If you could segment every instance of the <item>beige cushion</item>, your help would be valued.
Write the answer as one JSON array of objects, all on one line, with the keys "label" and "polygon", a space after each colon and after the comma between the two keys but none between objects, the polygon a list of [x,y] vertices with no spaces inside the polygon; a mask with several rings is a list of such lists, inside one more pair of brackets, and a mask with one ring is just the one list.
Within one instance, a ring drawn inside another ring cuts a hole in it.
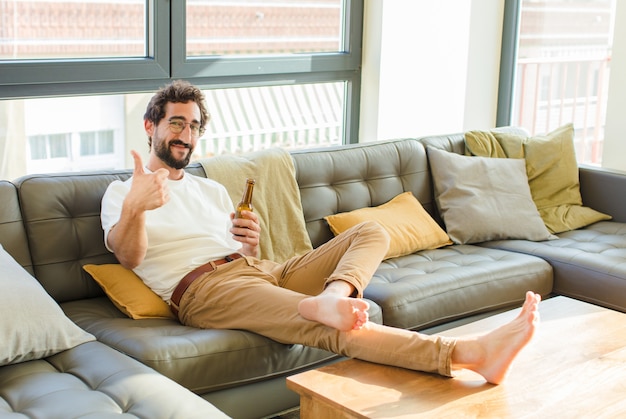
[{"label": "beige cushion", "polygon": [[89,341],[96,340],[92,335],[84,331],[67,318],[57,303],[48,295],[39,282],[25,270],[0,246],[0,318],[0,335],[3,339],[0,348],[0,366],[22,362],[47,357]]},{"label": "beige cushion", "polygon": [[427,149],[434,185],[436,201],[445,224],[448,235],[455,243],[463,244],[502,239],[524,239],[538,241],[554,238],[545,227],[531,196],[523,160],[463,156],[455,153],[428,147]]},{"label": "beige cushion", "polygon": [[498,132],[487,132],[471,131],[465,135],[466,151],[473,156],[494,157],[524,158],[531,194],[539,212],[547,228],[553,233],[557,233],[576,229],[603,220],[611,219],[611,217],[582,205],[579,185],[578,170],[574,146],[574,128],[572,124],[567,124],[545,135],[526,137]]},{"label": "beige cushion", "polygon": [[404,192],[386,203],[376,207],[363,208],[348,212],[325,217],[332,231],[336,235],[364,221],[375,221],[385,228],[391,238],[388,252],[385,258],[391,258],[413,253],[421,250],[438,248],[452,243],[445,232],[424,209],[411,192]]},{"label": "beige cushion", "polygon": [[149,318],[172,318],[174,317],[167,303],[155,293],[131,270],[125,268],[119,264],[110,264],[98,265],[88,264],[83,266],[83,269],[88,272],[101,287],[109,298],[121,312],[134,319]]}]

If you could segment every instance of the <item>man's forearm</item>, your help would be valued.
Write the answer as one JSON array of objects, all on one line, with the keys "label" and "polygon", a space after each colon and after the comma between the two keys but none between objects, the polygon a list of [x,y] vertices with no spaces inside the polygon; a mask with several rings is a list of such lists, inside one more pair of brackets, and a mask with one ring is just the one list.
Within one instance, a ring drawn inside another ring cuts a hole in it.
[{"label": "man's forearm", "polygon": [[145,227],[145,211],[136,212],[123,208],[120,220],[109,232],[107,240],[110,248],[113,250],[116,257],[121,264],[128,269],[132,269],[139,265],[143,260],[145,256],[148,242]]}]

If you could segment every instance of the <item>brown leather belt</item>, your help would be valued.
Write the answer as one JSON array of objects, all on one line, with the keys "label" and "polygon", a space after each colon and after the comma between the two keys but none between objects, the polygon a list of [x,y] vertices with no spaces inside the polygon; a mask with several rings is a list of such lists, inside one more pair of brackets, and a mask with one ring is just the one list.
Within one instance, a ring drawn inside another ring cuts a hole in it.
[{"label": "brown leather belt", "polygon": [[178,317],[178,310],[181,298],[190,285],[201,275],[213,271],[217,265],[218,266],[243,257],[238,253],[233,253],[220,259],[209,262],[196,268],[184,276],[175,289],[172,295],[170,303],[170,307],[175,316]]}]

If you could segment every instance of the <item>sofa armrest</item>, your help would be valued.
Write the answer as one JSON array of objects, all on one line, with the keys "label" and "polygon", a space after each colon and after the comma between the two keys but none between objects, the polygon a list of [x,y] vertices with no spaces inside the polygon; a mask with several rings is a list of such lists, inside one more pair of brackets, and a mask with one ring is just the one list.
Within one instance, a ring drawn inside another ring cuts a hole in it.
[{"label": "sofa armrest", "polygon": [[626,172],[590,166],[581,165],[579,168],[580,188],[582,197],[583,205],[612,216],[614,221],[622,222],[626,222]]}]

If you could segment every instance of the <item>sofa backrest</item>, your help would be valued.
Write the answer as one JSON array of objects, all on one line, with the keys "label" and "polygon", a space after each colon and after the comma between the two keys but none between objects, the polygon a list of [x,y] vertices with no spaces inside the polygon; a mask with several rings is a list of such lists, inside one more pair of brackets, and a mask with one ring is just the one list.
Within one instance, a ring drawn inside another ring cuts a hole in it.
[{"label": "sofa backrest", "polygon": [[[102,290],[81,267],[85,264],[117,263],[116,258],[104,247],[104,237],[100,219],[101,199],[108,185],[115,180],[125,180],[133,174],[129,169],[116,171],[89,173],[67,173],[23,176],[14,182],[17,187],[21,211],[32,262],[32,272],[50,295],[59,303],[102,295]],[[204,176],[204,171],[197,163],[188,168],[192,173]]]},{"label": "sofa backrest", "polygon": [[[0,243],[27,269],[40,281],[49,294],[59,302],[69,301],[102,295],[101,288],[81,269],[84,264],[117,263],[116,259],[104,246],[100,218],[100,203],[107,186],[115,179],[126,180],[132,173],[129,169],[108,172],[32,175],[24,176],[13,183],[0,181]],[[300,190],[307,230],[315,247],[334,237],[323,217],[329,215],[383,204],[402,192],[411,191],[429,213],[441,223],[435,204],[425,145],[429,145],[462,154],[464,150],[463,134],[402,139],[290,152],[296,168],[296,177]],[[194,163],[186,170],[202,177],[206,176],[200,164]]]},{"label": "sofa backrest", "polygon": [[400,139],[390,141],[331,147],[315,150],[293,151],[291,154],[295,165],[297,182],[299,186],[307,229],[314,248],[334,237],[323,217],[364,207],[377,206],[386,202],[402,192],[411,191],[429,213],[436,213],[425,149],[417,139]]},{"label": "sofa backrest", "polygon": [[19,203],[17,188],[11,182],[5,181],[0,181],[0,244],[12,257],[32,274],[33,274],[32,264],[26,234],[22,220]]},{"label": "sofa backrest", "polygon": [[[465,135],[462,131],[461,133],[442,135],[428,136],[422,137],[418,140],[426,147],[429,146],[447,151],[465,155]],[[492,129],[489,131],[514,134],[524,137],[529,135],[528,131],[520,127],[506,126]]]},{"label": "sofa backrest", "polygon": [[130,171],[104,173],[85,173],[30,175],[20,178],[15,182],[18,188],[23,219],[30,248],[34,274],[50,295],[60,303],[66,301],[96,296],[101,294],[100,288],[82,269],[82,265],[89,263],[115,263],[115,258],[103,245],[103,233],[100,222],[100,204],[101,198],[110,182],[117,179],[125,179],[132,175]]},{"label": "sofa backrest", "polygon": [[443,135],[421,137],[419,140],[425,147],[429,146],[447,151],[452,152],[463,155],[465,154],[465,150],[464,133],[457,133],[459,134]]},{"label": "sofa backrest", "polygon": [[[81,269],[84,264],[118,263],[115,258],[105,247],[100,220],[101,199],[108,185],[115,180],[125,180],[133,174],[129,169],[105,172],[28,175],[16,180],[13,184],[9,182],[0,182],[0,193],[5,201],[0,209],[0,225],[3,242],[11,243],[11,253],[39,280],[50,295],[59,303],[102,295],[102,289]],[[428,211],[434,214],[436,210],[432,197],[431,183],[425,151],[421,143],[414,138],[292,152],[302,199],[307,229],[315,247],[333,237],[323,217],[368,206],[376,206],[386,202],[402,192],[411,191]],[[198,164],[191,164],[187,170],[205,178],[204,169]],[[11,238],[3,232],[12,228]]]}]

